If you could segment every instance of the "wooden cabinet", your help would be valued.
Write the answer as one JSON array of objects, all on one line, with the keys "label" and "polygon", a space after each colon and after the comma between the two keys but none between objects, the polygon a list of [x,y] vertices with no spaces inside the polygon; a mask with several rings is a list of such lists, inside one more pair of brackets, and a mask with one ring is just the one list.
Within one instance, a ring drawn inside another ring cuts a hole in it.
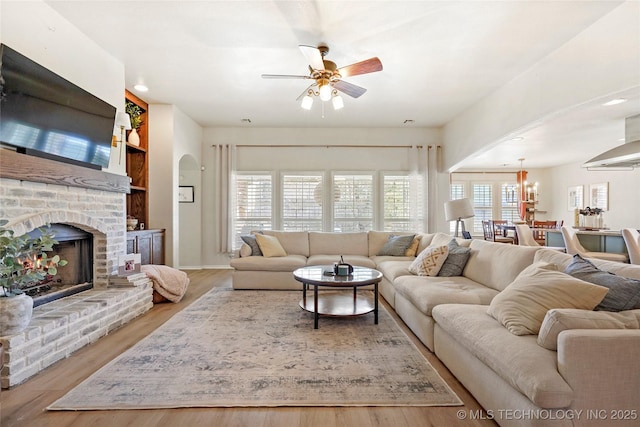
[{"label": "wooden cabinet", "polygon": [[160,265],[164,264],[164,249],[165,229],[155,229],[153,230],[139,230],[127,232],[127,253],[139,253],[141,256],[141,264],[155,264]]},{"label": "wooden cabinet", "polygon": [[[145,226],[149,226],[148,222],[149,218],[148,211],[148,153],[149,146],[148,139],[148,104],[133,94],[125,90],[125,100],[133,103],[139,107],[142,111],[141,117],[142,123],[137,131],[140,141],[140,145],[134,145],[127,142],[126,147],[126,172],[130,179],[131,188],[129,193],[126,198],[127,210],[127,215],[138,219],[138,224],[145,224]],[[130,130],[127,133],[127,141],[129,140]]]}]

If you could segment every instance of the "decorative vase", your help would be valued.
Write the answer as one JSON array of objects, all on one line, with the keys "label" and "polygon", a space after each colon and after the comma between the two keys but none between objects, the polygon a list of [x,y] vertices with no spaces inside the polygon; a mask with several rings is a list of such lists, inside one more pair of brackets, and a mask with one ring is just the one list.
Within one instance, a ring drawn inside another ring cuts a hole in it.
[{"label": "decorative vase", "polygon": [[134,218],[130,217],[132,218],[127,218],[126,223],[127,227],[127,231],[134,231],[138,223],[138,219]]},{"label": "decorative vase", "polygon": [[131,131],[128,138],[128,142],[133,145],[138,146],[140,145],[140,139],[139,134],[138,134],[136,129],[135,128],[131,130]]},{"label": "decorative vase", "polygon": [[15,335],[23,331],[29,324],[32,317],[33,309],[33,299],[29,296],[25,294],[21,294],[11,297],[0,297],[0,336],[6,336]]}]

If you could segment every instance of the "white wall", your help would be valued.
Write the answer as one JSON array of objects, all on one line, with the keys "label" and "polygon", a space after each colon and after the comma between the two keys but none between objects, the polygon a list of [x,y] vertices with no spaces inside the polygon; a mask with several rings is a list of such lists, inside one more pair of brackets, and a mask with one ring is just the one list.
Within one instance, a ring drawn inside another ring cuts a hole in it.
[{"label": "white wall", "polygon": [[[1,2],[0,41],[8,46],[114,106],[120,110],[124,110],[124,65],[101,48],[42,1],[36,0],[21,2]],[[126,175],[124,162],[118,164],[119,154],[118,149],[112,148],[110,164],[106,171]]]},{"label": "white wall", "polygon": [[[180,183],[180,160],[185,156],[190,156],[195,164],[201,165],[202,128],[175,106],[164,104],[149,104],[149,133],[149,228],[164,228],[166,232],[165,264],[176,267],[180,266],[180,259],[191,257],[198,257],[201,250],[200,243],[195,241],[190,245],[181,248],[189,252],[180,256],[180,212],[177,194],[177,190]],[[201,214],[199,210],[182,211],[190,218],[193,227],[200,229]],[[197,191],[196,195],[199,199],[200,185],[195,185]],[[198,178],[189,178],[194,181]]]},{"label": "white wall", "polygon": [[609,209],[604,215],[604,222],[609,229],[616,230],[627,227],[640,228],[640,168],[633,171],[589,171],[581,166],[580,162],[548,169],[548,174],[550,181],[553,185],[553,193],[552,204],[548,214],[550,219],[563,219],[566,225],[573,225],[573,212],[568,211],[567,192],[569,186],[584,185],[585,206],[589,206],[589,185],[608,182],[609,186]]},{"label": "white wall", "polygon": [[455,118],[444,127],[444,167],[448,170],[455,170],[457,164],[475,153],[483,151],[505,139],[535,125],[539,121],[550,117],[574,106],[637,86],[640,67],[640,39],[637,32],[640,27],[640,2],[628,0],[534,66]]}]

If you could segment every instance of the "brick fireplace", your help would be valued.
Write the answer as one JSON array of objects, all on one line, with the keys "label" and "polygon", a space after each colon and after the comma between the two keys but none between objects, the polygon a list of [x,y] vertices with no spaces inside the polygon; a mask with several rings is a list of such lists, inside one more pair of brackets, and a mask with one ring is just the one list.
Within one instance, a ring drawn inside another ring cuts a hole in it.
[{"label": "brick fireplace", "polygon": [[1,378],[3,388],[18,384],[48,366],[148,310],[153,306],[151,285],[130,289],[107,289],[109,275],[117,272],[118,256],[126,254],[126,205],[125,194],[129,186],[127,177],[37,158],[5,150],[0,150],[0,218],[10,220],[6,227],[20,235],[49,224],[60,224],[72,226],[93,236],[93,256],[92,289],[35,308],[32,322],[25,332],[16,336],[0,337],[5,349],[5,358]]}]

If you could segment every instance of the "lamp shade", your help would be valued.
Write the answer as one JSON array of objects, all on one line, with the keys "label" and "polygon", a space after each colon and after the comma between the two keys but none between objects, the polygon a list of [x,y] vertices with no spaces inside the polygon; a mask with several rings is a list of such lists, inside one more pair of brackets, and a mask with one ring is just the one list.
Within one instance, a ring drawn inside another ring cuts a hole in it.
[{"label": "lamp shade", "polygon": [[445,217],[446,221],[453,221],[455,220],[469,218],[474,216],[474,211],[470,199],[466,198],[458,199],[445,202],[444,207],[445,213]]},{"label": "lamp shade", "polygon": [[118,112],[116,115],[115,121],[115,125],[119,127],[124,127],[125,130],[131,130],[131,122],[129,114],[122,112]]}]

